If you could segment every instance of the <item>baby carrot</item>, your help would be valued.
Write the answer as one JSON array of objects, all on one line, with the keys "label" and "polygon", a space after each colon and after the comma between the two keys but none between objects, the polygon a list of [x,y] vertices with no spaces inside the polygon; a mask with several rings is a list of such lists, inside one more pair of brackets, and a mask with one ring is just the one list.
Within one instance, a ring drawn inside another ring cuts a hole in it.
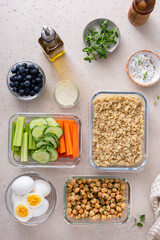
[{"label": "baby carrot", "polygon": [[79,155],[79,139],[78,128],[78,124],[73,124],[73,130],[72,134],[74,135],[72,135],[73,141],[73,157],[78,157]]},{"label": "baby carrot", "polygon": [[66,146],[66,150],[67,156],[72,155],[73,155],[72,141],[71,134],[69,126],[69,124],[64,122],[64,134]]},{"label": "baby carrot", "polygon": [[63,120],[58,120],[60,121],[57,121],[62,129],[63,129],[63,134],[59,141],[59,146],[58,150],[60,154],[62,154],[66,152],[65,140],[64,133],[64,124]]}]

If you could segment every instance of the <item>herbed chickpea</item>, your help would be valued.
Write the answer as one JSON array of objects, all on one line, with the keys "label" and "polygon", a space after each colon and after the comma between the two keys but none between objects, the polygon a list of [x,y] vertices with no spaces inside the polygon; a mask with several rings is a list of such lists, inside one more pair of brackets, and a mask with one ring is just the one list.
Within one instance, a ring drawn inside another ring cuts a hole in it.
[{"label": "herbed chickpea", "polygon": [[110,183],[114,183],[115,180],[114,179],[110,179],[109,181]]},{"label": "herbed chickpea", "polygon": [[118,202],[117,205],[118,206],[120,206],[121,208],[122,202]]},{"label": "herbed chickpea", "polygon": [[82,179],[78,179],[77,182],[79,185],[83,183],[83,180]]},{"label": "herbed chickpea", "polygon": [[77,201],[76,203],[77,205],[81,205],[81,201]]},{"label": "herbed chickpea", "polygon": [[86,205],[86,210],[90,210],[91,208],[91,206],[90,205]]},{"label": "herbed chickpea", "polygon": [[109,184],[108,182],[108,186],[111,190],[113,188],[113,184],[110,182]]},{"label": "herbed chickpea", "polygon": [[85,210],[84,213],[84,214],[87,218],[89,216],[89,212]]},{"label": "herbed chickpea", "polygon": [[74,206],[77,204],[76,201],[71,201],[71,205]]},{"label": "herbed chickpea", "polygon": [[[84,192],[85,190],[85,192],[89,191],[89,190],[88,186],[85,185],[83,189]],[[82,190],[81,189],[81,191],[82,191]]]},{"label": "herbed chickpea", "polygon": [[95,185],[95,183],[91,183],[90,186],[92,189]]},{"label": "herbed chickpea", "polygon": [[120,195],[116,195],[116,199],[117,201],[121,200],[122,196]]},{"label": "herbed chickpea", "polygon": [[115,183],[114,186],[115,188],[119,189],[120,185],[119,183]]},{"label": "herbed chickpea", "polygon": [[97,193],[98,192],[98,188],[96,187],[97,186],[93,187],[93,192]]},{"label": "herbed chickpea", "polygon": [[75,201],[76,199],[77,201],[81,199],[81,196],[80,195],[76,195],[75,197]]},{"label": "herbed chickpea", "polygon": [[85,178],[82,180],[83,182],[84,185],[87,181],[87,179]]},{"label": "herbed chickpea", "polygon": [[93,198],[93,194],[91,193],[89,193],[88,196],[88,198],[91,198],[89,199]]},{"label": "herbed chickpea", "polygon": [[105,182],[106,184],[109,183],[109,179],[105,179]]},{"label": "herbed chickpea", "polygon": [[109,188],[108,191],[107,191],[109,195],[111,194],[111,190]]},{"label": "herbed chickpea", "polygon": [[111,200],[111,196],[108,195],[107,197],[107,201],[110,201]]},{"label": "herbed chickpea", "polygon": [[71,208],[67,208],[66,211],[67,214],[70,215],[72,211],[72,209]]},{"label": "herbed chickpea", "polygon": [[117,188],[112,188],[112,192],[114,192],[114,193],[118,191]]},{"label": "herbed chickpea", "polygon": [[103,208],[99,208],[99,213],[104,214],[104,209]]},{"label": "herbed chickpea", "polygon": [[125,191],[124,190],[120,190],[119,194],[120,192],[120,196],[121,194],[123,196]]},{"label": "herbed chickpea", "polygon": [[87,199],[83,199],[82,202],[82,203],[87,204]]},{"label": "herbed chickpea", "polygon": [[117,195],[121,195],[119,189],[115,194]]},{"label": "herbed chickpea", "polygon": [[76,179],[72,178],[74,179],[71,179],[70,183],[73,187],[76,183]]},{"label": "herbed chickpea", "polygon": [[69,183],[68,185],[67,183],[67,188],[70,189],[72,189],[73,186]]},{"label": "herbed chickpea", "polygon": [[95,212],[95,215],[98,211],[98,209],[94,208],[93,207],[93,211]]},{"label": "herbed chickpea", "polygon": [[120,182],[119,179],[115,179],[115,182],[118,183]]},{"label": "herbed chickpea", "polygon": [[115,213],[115,209],[111,209],[110,212],[112,215]]},{"label": "herbed chickpea", "polygon": [[96,203],[95,206],[95,208],[99,209],[100,208],[100,204],[98,203]]},{"label": "herbed chickpea", "polygon": [[106,220],[107,219],[106,215],[103,215],[101,216],[102,220]]},{"label": "herbed chickpea", "polygon": [[123,211],[126,207],[126,204],[124,203],[121,204],[121,208]]},{"label": "herbed chickpea", "polygon": [[107,191],[107,188],[101,188],[101,192],[104,193],[108,192]]},{"label": "herbed chickpea", "polygon": [[95,184],[98,180],[99,179],[92,179],[92,180]]},{"label": "herbed chickpea", "polygon": [[102,192],[98,192],[98,197],[101,198],[102,196]]},{"label": "herbed chickpea", "polygon": [[84,184],[80,184],[79,188],[80,187],[81,190],[84,186]]},{"label": "herbed chickpea", "polygon": [[90,218],[94,221],[98,220],[97,219],[97,218],[98,217],[94,216]]},{"label": "herbed chickpea", "polygon": [[89,213],[90,217],[92,217],[96,214],[95,213],[92,209]]},{"label": "herbed chickpea", "polygon": [[90,202],[93,204],[97,203],[97,199],[95,198],[93,198],[93,200],[92,198]]},{"label": "herbed chickpea", "polygon": [[80,188],[75,188],[74,191],[76,193],[78,193],[80,190]]},{"label": "herbed chickpea", "polygon": [[112,218],[115,218],[118,217],[114,214],[113,213]]},{"label": "herbed chickpea", "polygon": [[97,220],[100,219],[101,215],[100,217],[100,214],[97,214],[96,216]]},{"label": "herbed chickpea", "polygon": [[125,190],[126,187],[124,183],[123,184],[122,182],[120,186],[121,190]]},{"label": "herbed chickpea", "polygon": [[82,210],[81,208],[78,212],[80,213],[78,214],[83,214],[84,212],[83,208]]},{"label": "herbed chickpea", "polygon": [[73,209],[72,212],[75,216],[77,214],[77,210],[75,209]]},{"label": "herbed chickpea", "polygon": [[74,214],[70,214],[69,217],[70,218],[74,218]]},{"label": "herbed chickpea", "polygon": [[105,211],[104,210],[104,215],[108,216],[109,214],[109,212]]},{"label": "herbed chickpea", "polygon": [[121,212],[122,211],[121,207],[117,206],[116,208],[117,212]]},{"label": "herbed chickpea", "polygon": [[83,218],[86,218],[85,214],[84,213],[80,216]]},{"label": "herbed chickpea", "polygon": [[83,190],[80,190],[80,194],[83,196],[87,193]]},{"label": "herbed chickpea", "polygon": [[112,219],[112,215],[108,215],[107,218],[108,219]]},{"label": "herbed chickpea", "polygon": [[108,204],[106,207],[106,211],[109,212],[110,212],[110,206]]},{"label": "herbed chickpea", "polygon": [[115,203],[115,198],[111,198],[110,202],[113,203]]},{"label": "herbed chickpea", "polygon": [[81,219],[81,215],[79,213],[77,216],[76,214],[76,219]]},{"label": "herbed chickpea", "polygon": [[111,202],[107,200],[105,203],[107,204],[105,205],[109,205],[110,203]]},{"label": "herbed chickpea", "polygon": [[70,201],[75,201],[76,197],[75,199],[75,196],[71,196],[70,199]]},{"label": "herbed chickpea", "polygon": [[124,202],[126,198],[124,197],[122,197],[121,201],[122,199],[122,202]]},{"label": "herbed chickpea", "polygon": [[67,208],[71,208],[71,203],[69,202],[67,202]]},{"label": "herbed chickpea", "polygon": [[120,218],[122,218],[122,212],[121,212],[116,215]]},{"label": "herbed chickpea", "polygon": [[111,203],[110,206],[112,208],[116,208],[116,204],[115,203]]},{"label": "herbed chickpea", "polygon": [[81,204],[81,206],[84,210],[86,207],[86,205],[85,204]]},{"label": "herbed chickpea", "polygon": [[98,180],[96,183],[97,188],[98,187],[102,186],[101,185],[101,184]]},{"label": "herbed chickpea", "polygon": [[90,184],[92,181],[92,179],[87,179],[87,183]]},{"label": "herbed chickpea", "polygon": [[116,210],[114,214],[117,215],[118,213]]},{"label": "herbed chickpea", "polygon": [[106,193],[103,193],[101,197],[105,199],[107,199],[108,196],[110,196]]},{"label": "herbed chickpea", "polygon": [[102,185],[103,188],[106,188],[107,186],[106,182],[105,184],[104,182]]},{"label": "herbed chickpea", "polygon": [[115,197],[115,193],[111,193],[111,197],[114,198]]},{"label": "herbed chickpea", "polygon": [[79,211],[81,208],[81,207],[82,206],[78,205],[74,208]]}]

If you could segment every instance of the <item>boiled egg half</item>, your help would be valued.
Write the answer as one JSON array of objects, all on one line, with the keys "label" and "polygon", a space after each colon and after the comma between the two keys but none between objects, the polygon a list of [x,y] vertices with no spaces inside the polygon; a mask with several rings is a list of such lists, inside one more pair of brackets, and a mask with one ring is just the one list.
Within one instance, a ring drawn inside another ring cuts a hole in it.
[{"label": "boiled egg half", "polygon": [[31,209],[27,206],[28,205],[23,202],[23,201],[19,201],[15,203],[14,208],[14,212],[15,216],[18,220],[22,222],[27,222],[31,217],[32,219],[32,214]]}]

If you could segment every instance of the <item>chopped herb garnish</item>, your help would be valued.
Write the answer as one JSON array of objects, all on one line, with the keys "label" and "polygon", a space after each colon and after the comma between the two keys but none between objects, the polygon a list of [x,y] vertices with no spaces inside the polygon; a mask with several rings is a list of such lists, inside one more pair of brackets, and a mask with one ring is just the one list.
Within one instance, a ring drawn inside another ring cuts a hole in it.
[{"label": "chopped herb garnish", "polygon": [[138,64],[140,65],[142,62],[142,57],[138,57]]},{"label": "chopped herb garnish", "polygon": [[102,211],[102,214],[104,214],[104,211]]},{"label": "chopped herb garnish", "polygon": [[102,201],[102,198],[99,198],[99,201]]},{"label": "chopped herb garnish", "polygon": [[155,105],[157,105],[157,101],[155,99],[154,104]]},{"label": "chopped herb garnish", "polygon": [[71,207],[72,211],[75,207],[73,204]]},{"label": "chopped herb garnish", "polygon": [[76,181],[82,180],[84,180],[80,178]]},{"label": "chopped herb garnish", "polygon": [[154,71],[156,68],[154,64],[153,67]]},{"label": "chopped herb garnish", "polygon": [[159,100],[160,98],[160,96],[157,96],[157,100]]},{"label": "chopped herb garnish", "polygon": [[148,72],[147,71],[144,75],[143,73],[143,80],[145,80],[147,78]]}]

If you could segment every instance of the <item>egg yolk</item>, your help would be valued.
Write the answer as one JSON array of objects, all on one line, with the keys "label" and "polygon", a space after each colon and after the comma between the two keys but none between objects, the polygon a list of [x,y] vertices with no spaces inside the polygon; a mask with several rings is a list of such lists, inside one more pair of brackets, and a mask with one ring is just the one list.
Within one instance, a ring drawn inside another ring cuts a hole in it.
[{"label": "egg yolk", "polygon": [[18,205],[15,210],[15,212],[17,216],[22,218],[28,216],[28,212],[29,214],[27,207],[26,207],[23,205]]},{"label": "egg yolk", "polygon": [[27,197],[27,202],[30,204],[28,205],[35,207],[33,206],[38,206],[39,205],[41,201],[41,197],[39,195],[33,194]]}]

